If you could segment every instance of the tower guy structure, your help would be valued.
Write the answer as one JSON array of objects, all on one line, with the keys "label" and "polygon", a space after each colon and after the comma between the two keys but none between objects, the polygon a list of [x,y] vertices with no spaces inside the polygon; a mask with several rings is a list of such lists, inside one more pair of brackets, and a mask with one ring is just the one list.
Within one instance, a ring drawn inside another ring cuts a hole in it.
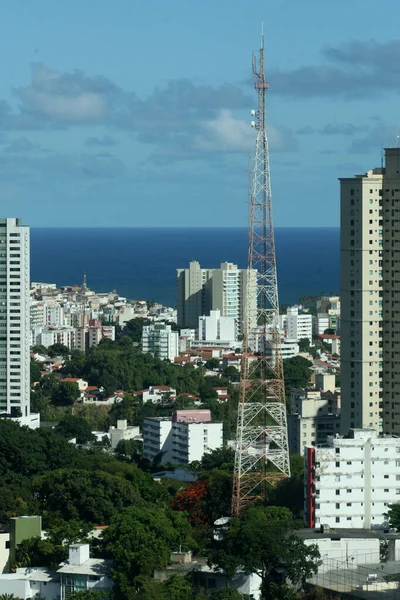
[{"label": "tower guy structure", "polygon": [[[251,284],[247,286],[247,309],[244,314],[243,333],[243,353],[240,379],[232,506],[232,516],[238,517],[246,504],[265,497],[268,484],[276,484],[280,479],[290,476],[284,380],[279,325],[279,311],[274,230],[273,224],[268,143],[265,124],[266,102],[266,92],[269,86],[264,74],[264,38],[262,34],[259,59],[253,55],[253,70],[258,98],[258,111],[251,111],[256,120],[251,123],[257,130],[254,164],[250,191],[248,269],[257,269],[257,299],[256,316],[249,300],[254,294]],[[250,347],[257,350],[255,357],[248,352]]]}]

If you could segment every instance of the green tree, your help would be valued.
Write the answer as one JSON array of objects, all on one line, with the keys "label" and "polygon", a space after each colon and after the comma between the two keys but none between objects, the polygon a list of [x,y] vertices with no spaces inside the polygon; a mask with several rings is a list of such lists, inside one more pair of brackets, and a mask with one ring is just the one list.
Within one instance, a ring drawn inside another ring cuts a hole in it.
[{"label": "green tree", "polygon": [[30,380],[32,386],[35,382],[40,382],[41,376],[41,370],[39,364],[33,360],[31,360],[30,365]]},{"label": "green tree", "polygon": [[34,345],[31,350],[33,353],[42,355],[43,356],[47,356],[47,349],[45,346],[41,345]]},{"label": "green tree", "polygon": [[86,590],[77,592],[73,592],[68,596],[69,600],[107,600],[110,598],[110,594],[103,590],[88,589],[90,590]]},{"label": "green tree", "polygon": [[71,405],[76,401],[80,394],[78,384],[75,382],[61,381],[58,386],[53,392],[51,396],[52,403],[58,406],[67,406]]},{"label": "green tree", "polygon": [[38,477],[34,481],[34,489],[45,513],[47,520],[51,522],[56,518],[66,521],[73,519],[95,524],[108,524],[115,513],[127,506],[140,504],[141,499],[139,493],[131,483],[120,476],[98,471],[90,471],[74,469],[60,469]]},{"label": "green tree", "polygon": [[296,536],[294,531],[296,524],[292,514],[288,509],[276,507],[258,508],[251,507],[246,510],[241,519],[232,519],[228,530],[222,540],[213,542],[209,555],[209,564],[224,571],[229,577],[233,577],[238,569],[243,569],[247,573],[256,573],[261,577],[262,583],[261,589],[264,597],[270,597],[272,584],[289,579],[295,585],[310,577],[317,571],[319,559],[319,552],[316,546],[306,546],[302,540]]},{"label": "green tree", "polygon": [[190,533],[190,526],[185,516],[181,513],[148,504],[138,507],[133,506],[120,511],[114,516],[110,525],[103,534],[106,552],[114,561],[114,579],[119,592],[123,593],[134,585],[140,583],[140,577],[150,577],[156,568],[163,569],[168,565],[171,551],[176,550],[182,545],[185,547],[193,545]]},{"label": "green tree", "polygon": [[23,600],[19,597],[17,597],[13,594],[3,593],[5,594],[0,594],[0,600]]},{"label": "green tree", "polygon": [[132,461],[139,462],[143,455],[143,442],[138,440],[120,440],[115,450],[115,453],[118,458]]},{"label": "green tree", "polygon": [[310,380],[312,363],[303,357],[297,356],[283,361],[285,383],[287,391],[293,388],[303,387],[302,388],[306,387]]},{"label": "green tree", "polygon": [[234,460],[234,453],[232,449],[224,447],[214,450],[203,455],[201,462],[201,466],[202,470],[207,471],[211,471],[215,469],[218,469],[230,472],[233,472]]},{"label": "green tree", "polygon": [[76,438],[77,443],[82,444],[91,441],[95,441],[95,436],[92,434],[90,425],[86,419],[73,415],[68,415],[63,417],[56,427],[55,431],[67,439]]},{"label": "green tree", "polygon": [[66,560],[68,553],[68,547],[61,544],[55,544],[51,539],[42,539],[39,537],[24,539],[16,548],[15,563],[12,567],[43,567],[56,568],[62,561]]},{"label": "green tree", "polygon": [[211,600],[245,600],[245,596],[239,592],[235,589],[226,587],[217,591],[212,594],[211,595]]},{"label": "green tree", "polygon": [[51,357],[58,357],[56,356],[68,357],[70,353],[70,349],[66,346],[60,343],[55,343],[47,348],[47,354]]},{"label": "green tree", "polygon": [[219,360],[215,358],[212,358],[205,362],[205,368],[211,370],[215,370],[219,368],[220,361]]},{"label": "green tree", "polygon": [[301,338],[299,341],[299,351],[302,352],[308,352],[310,347],[310,340],[307,338]]},{"label": "green tree", "polygon": [[400,503],[396,503],[394,504],[390,504],[388,507],[387,516],[389,520],[389,523],[391,528],[396,528],[399,532],[400,530]]}]

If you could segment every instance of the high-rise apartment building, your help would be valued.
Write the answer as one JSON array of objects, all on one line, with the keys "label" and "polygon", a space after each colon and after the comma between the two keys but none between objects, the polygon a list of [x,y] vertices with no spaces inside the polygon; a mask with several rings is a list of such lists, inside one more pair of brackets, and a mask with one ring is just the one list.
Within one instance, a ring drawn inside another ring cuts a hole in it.
[{"label": "high-rise apartment building", "polygon": [[372,427],[387,434],[399,435],[400,431],[400,148],[385,149],[385,166],[351,178],[341,179],[341,341],[342,432],[351,427]]},{"label": "high-rise apartment building", "polygon": [[211,292],[211,280],[213,273],[213,269],[201,269],[199,261],[191,261],[188,269],[177,269],[177,321],[179,326],[197,329],[198,324],[198,320],[200,316],[208,314],[212,307]]},{"label": "high-rise apartment building", "polygon": [[[246,294],[250,296],[250,307],[249,314],[256,320],[257,290],[256,270],[240,269],[236,265],[226,262],[221,264],[220,269],[202,269],[197,261],[192,261],[188,269],[177,269],[178,325],[197,328],[199,317],[209,314],[211,310],[219,310],[222,317],[229,317],[235,319],[237,333],[241,333],[245,316]],[[256,323],[250,325],[255,328]]]},{"label": "high-rise apartment building", "polygon": [[10,218],[1,218],[0,223],[0,413],[21,418],[21,423],[29,425],[30,413],[30,294],[29,290],[30,280],[30,244],[29,227],[23,226],[20,219]]}]

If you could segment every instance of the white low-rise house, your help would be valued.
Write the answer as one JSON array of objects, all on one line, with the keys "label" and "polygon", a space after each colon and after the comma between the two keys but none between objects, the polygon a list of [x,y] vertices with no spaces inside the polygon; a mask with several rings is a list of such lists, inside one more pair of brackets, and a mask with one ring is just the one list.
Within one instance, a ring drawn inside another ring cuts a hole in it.
[{"label": "white low-rise house", "polygon": [[9,568],[9,556],[10,552],[9,549],[10,535],[8,531],[0,531],[0,573],[4,573],[8,572]]},{"label": "white low-rise house", "polygon": [[183,410],[175,412],[172,417],[154,417],[145,419],[143,429],[144,457],[153,461],[156,457],[160,457],[160,464],[172,463],[177,464],[187,464],[193,461],[200,461],[204,454],[223,446],[223,423],[211,423],[211,414],[209,410]]},{"label": "white low-rise house", "polygon": [[71,592],[89,590],[112,590],[111,565],[110,561],[102,559],[90,559],[90,548],[89,544],[74,544],[69,547],[69,560],[62,564],[57,572],[60,576],[60,600],[64,600],[68,598]]},{"label": "white low-rise house", "polygon": [[326,445],[322,447],[308,446],[305,450],[305,520],[310,527],[325,525],[332,527],[366,529],[382,529],[388,527],[387,511],[389,505],[400,501],[400,438],[387,436],[379,436],[374,429],[350,429],[346,437],[329,437]]},{"label": "white low-rise house", "polygon": [[117,420],[117,427],[111,427],[109,431],[109,435],[111,443],[111,447],[114,451],[119,442],[123,440],[128,440],[141,439],[140,428],[137,426],[128,426],[127,420]]},{"label": "white low-rise house", "polygon": [[142,397],[143,403],[150,401],[155,404],[158,404],[166,400],[171,396],[176,397],[176,389],[169,386],[151,386],[147,389],[142,391]]},{"label": "white low-rise house", "polygon": [[0,593],[12,594],[22,600],[37,598],[44,600],[65,600],[69,598],[72,592],[91,590],[105,590],[109,591],[112,589],[111,568],[110,561],[102,559],[90,559],[90,544],[74,544],[69,547],[69,559],[60,565],[59,569],[55,571],[50,571],[44,568],[18,568],[15,573],[5,574],[0,575]]}]

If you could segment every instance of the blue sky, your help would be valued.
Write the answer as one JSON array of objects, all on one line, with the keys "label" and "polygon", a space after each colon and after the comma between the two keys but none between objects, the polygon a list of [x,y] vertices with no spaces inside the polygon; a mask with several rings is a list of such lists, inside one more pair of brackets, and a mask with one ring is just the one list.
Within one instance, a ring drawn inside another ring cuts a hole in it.
[{"label": "blue sky", "polygon": [[3,216],[20,216],[31,226],[247,226],[247,156],[254,146],[254,131],[250,126],[250,110],[257,105],[251,78],[251,54],[259,48],[260,22],[264,20],[267,76],[270,83],[267,106],[275,225],[280,226],[339,226],[339,179],[380,165],[381,146],[394,146],[399,128],[400,40],[397,18],[398,0],[385,0],[384,7],[376,0],[252,0],[114,0],[4,0],[1,7],[0,40],[2,63],[0,82],[0,198]]}]

